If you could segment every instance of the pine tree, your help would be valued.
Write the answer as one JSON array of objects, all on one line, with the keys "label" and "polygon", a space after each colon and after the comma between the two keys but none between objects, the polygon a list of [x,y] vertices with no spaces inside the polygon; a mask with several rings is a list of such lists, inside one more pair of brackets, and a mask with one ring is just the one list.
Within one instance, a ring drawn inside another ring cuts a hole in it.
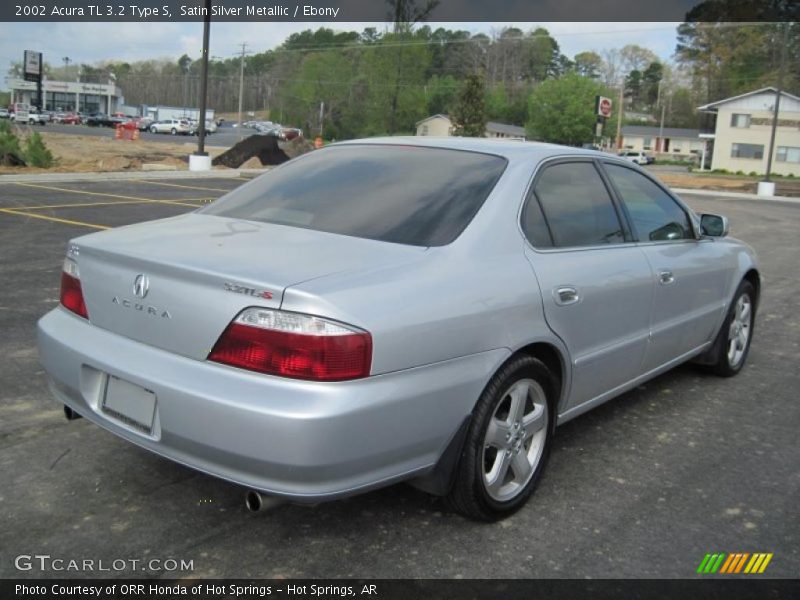
[{"label": "pine tree", "polygon": [[38,132],[34,132],[26,139],[25,156],[26,160],[29,166],[48,168],[52,166],[54,162],[54,157],[50,151],[46,146],[41,136]]},{"label": "pine tree", "polygon": [[482,77],[473,74],[467,77],[453,114],[454,128],[454,135],[466,137],[484,137],[486,129],[485,88]]}]

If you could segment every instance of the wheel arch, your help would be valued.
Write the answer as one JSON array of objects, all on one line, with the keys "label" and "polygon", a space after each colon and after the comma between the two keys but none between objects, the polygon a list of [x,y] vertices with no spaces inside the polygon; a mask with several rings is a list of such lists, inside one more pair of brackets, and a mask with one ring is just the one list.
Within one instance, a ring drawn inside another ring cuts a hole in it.
[{"label": "wheel arch", "polygon": [[743,277],[743,279],[749,282],[753,287],[755,291],[755,308],[757,309],[760,301],[761,287],[761,277],[759,271],[755,268],[750,268]]},{"label": "wheel arch", "polygon": [[566,401],[569,378],[569,364],[565,352],[552,343],[544,341],[537,341],[526,345],[518,349],[508,358],[506,363],[520,355],[526,355],[541,361],[547,368],[553,376],[556,395],[553,408],[557,416]]}]

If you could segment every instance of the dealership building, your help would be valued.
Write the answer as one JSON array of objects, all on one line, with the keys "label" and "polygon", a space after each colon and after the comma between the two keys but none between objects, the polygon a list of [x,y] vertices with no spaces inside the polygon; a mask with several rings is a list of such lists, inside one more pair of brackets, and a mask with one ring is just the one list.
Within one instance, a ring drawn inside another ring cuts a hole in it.
[{"label": "dealership building", "polygon": [[[105,84],[43,80],[43,98],[42,109],[56,111],[93,113],[98,112],[110,114],[117,112],[124,103],[122,90],[112,82]],[[7,78],[6,87],[11,91],[11,103],[21,102],[30,104],[34,104],[36,99],[36,83],[16,78]]]}]

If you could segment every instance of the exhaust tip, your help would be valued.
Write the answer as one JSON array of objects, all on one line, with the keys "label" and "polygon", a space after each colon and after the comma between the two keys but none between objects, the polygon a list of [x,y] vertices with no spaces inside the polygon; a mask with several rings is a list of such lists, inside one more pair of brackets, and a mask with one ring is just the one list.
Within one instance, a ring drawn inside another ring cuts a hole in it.
[{"label": "exhaust tip", "polygon": [[70,421],[82,418],[82,416],[65,404],[63,408],[66,419]]},{"label": "exhaust tip", "polygon": [[248,511],[253,512],[261,512],[281,505],[285,503],[285,500],[280,498],[264,495],[257,491],[253,490],[246,491],[245,500],[245,505]]},{"label": "exhaust tip", "polygon": [[251,512],[259,512],[263,507],[263,499],[260,493],[252,490],[251,490],[246,493],[245,498],[245,504],[247,509]]}]

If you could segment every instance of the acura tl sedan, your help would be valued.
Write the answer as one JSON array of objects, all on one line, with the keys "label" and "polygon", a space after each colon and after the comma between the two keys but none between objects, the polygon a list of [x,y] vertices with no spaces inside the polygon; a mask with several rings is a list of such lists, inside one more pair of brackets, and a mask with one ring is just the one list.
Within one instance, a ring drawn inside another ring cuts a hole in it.
[{"label": "acura tl sedan", "polygon": [[749,246],[729,236],[725,217],[696,214],[657,180],[627,160],[594,151],[512,141],[453,138],[385,138],[341,143],[295,158],[194,213],[96,233],[71,240],[63,266],[60,305],[38,322],[38,345],[53,393],[71,419],[81,415],[124,439],[184,465],[247,487],[246,501],[252,510],[275,497],[308,503],[337,498],[404,481],[445,498],[457,512],[483,521],[511,514],[533,494],[551,450],[556,426],[686,361],[693,360],[720,376],[736,375],[747,361],[761,285],[756,256]]}]

